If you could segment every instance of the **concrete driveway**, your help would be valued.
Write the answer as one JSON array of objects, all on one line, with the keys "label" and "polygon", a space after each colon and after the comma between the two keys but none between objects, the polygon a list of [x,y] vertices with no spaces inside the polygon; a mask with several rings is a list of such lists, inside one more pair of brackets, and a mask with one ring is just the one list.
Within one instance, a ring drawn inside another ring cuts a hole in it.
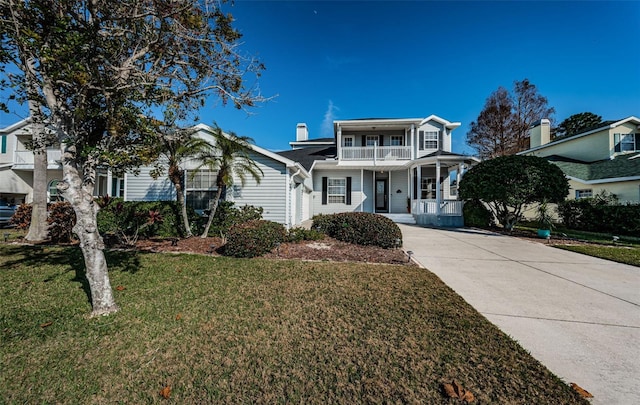
[{"label": "concrete driveway", "polygon": [[554,248],[542,244],[471,229],[444,230],[399,224],[403,234],[404,248],[414,252],[414,258],[423,266],[434,273],[488,319],[517,341],[537,359],[567,383],[574,382],[593,394],[592,404],[640,404],[640,281],[640,268],[616,263]]}]

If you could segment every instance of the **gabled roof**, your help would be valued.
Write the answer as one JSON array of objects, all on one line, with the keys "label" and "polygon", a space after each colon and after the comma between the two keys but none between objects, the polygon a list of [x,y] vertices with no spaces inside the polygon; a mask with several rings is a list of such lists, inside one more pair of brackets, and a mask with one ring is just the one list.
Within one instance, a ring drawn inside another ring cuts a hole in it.
[{"label": "gabled roof", "polygon": [[24,119],[8,126],[4,128],[0,129],[0,134],[8,134],[22,128],[23,127],[31,123],[32,120],[31,117],[28,117]]},{"label": "gabled roof", "polygon": [[448,129],[455,129],[462,124],[458,122],[452,122],[432,114],[425,118],[364,118],[344,120],[334,120],[334,132],[338,126],[346,127],[373,126],[381,127],[386,126],[405,126],[413,124],[420,126],[429,121],[435,121],[446,127]]},{"label": "gabled roof", "polygon": [[599,125],[595,128],[584,131],[578,134],[568,136],[559,138],[552,141],[543,145],[538,146],[518,153],[519,154],[526,154],[532,151],[543,149],[547,147],[552,146],[583,137],[605,130],[609,130],[629,122],[633,122],[637,125],[640,125],[640,119],[634,116],[631,116],[624,119],[616,121],[606,121]]},{"label": "gabled roof", "polygon": [[640,180],[640,159],[635,158],[639,155],[631,156],[619,156],[614,159],[603,160],[589,163],[573,159],[569,159],[555,155],[548,157],[548,160],[560,167],[567,177],[571,177],[586,182],[592,182],[594,183],[612,181],[622,181],[636,178]]},{"label": "gabled roof", "polygon": [[[279,162],[285,164],[286,167],[291,168],[296,167],[302,170],[300,174],[304,177],[310,177],[310,176],[306,169],[301,165],[297,162],[273,152],[260,147],[256,145],[250,144],[251,149],[255,152]],[[200,131],[204,131],[209,137],[214,132],[214,128],[205,124],[197,124],[194,128]],[[223,132],[225,136],[229,135]]]}]

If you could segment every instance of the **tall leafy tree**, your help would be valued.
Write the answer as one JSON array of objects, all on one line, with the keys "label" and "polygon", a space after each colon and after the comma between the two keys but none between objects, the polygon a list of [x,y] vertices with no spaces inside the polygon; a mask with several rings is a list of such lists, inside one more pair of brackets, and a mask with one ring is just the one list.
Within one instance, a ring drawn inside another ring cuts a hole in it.
[{"label": "tall leafy tree", "polygon": [[495,217],[505,229],[512,230],[522,216],[523,210],[527,204],[545,201],[555,203],[563,201],[567,196],[569,189],[568,181],[559,167],[542,158],[533,156],[509,155],[483,161],[469,170],[460,182],[459,192],[462,199],[481,201],[489,207]]},{"label": "tall leafy tree", "polygon": [[483,109],[476,120],[470,124],[470,129],[467,134],[467,143],[478,151],[479,155],[483,158],[489,158],[514,154],[527,149],[529,145],[528,132],[533,123],[543,118],[551,118],[555,111],[554,108],[548,107],[548,100],[538,93],[537,87],[527,79],[514,82],[514,90],[510,94],[505,88],[500,87],[487,98]]},{"label": "tall leafy tree", "polygon": [[106,166],[120,171],[151,161],[154,137],[145,118],[153,116],[155,106],[174,102],[186,110],[200,108],[211,95],[238,108],[246,108],[264,100],[256,86],[246,86],[246,75],[259,76],[264,65],[239,53],[240,33],[232,27],[233,17],[222,12],[220,2],[213,0],[123,0],[116,2],[105,0],[28,0],[0,0],[0,38],[3,51],[21,72],[23,86],[32,86],[25,78],[30,68],[23,61],[31,59],[39,97],[28,96],[40,104],[62,152],[63,179],[58,185],[59,192],[73,206],[77,219],[74,231],[79,238],[89,284],[94,315],[107,314],[117,310],[109,280],[102,237],[98,234],[96,217],[99,208],[92,197],[99,167]]},{"label": "tall leafy tree", "polygon": [[602,117],[590,112],[582,112],[584,113],[573,114],[561,122],[556,129],[554,137],[556,138],[578,134],[584,131],[602,124]]},{"label": "tall leafy tree", "polygon": [[238,178],[243,186],[245,184],[247,176],[251,176],[259,184],[263,173],[257,164],[251,157],[251,148],[252,138],[244,136],[239,136],[234,133],[225,134],[218,126],[213,130],[213,137],[215,142],[209,154],[201,156],[202,163],[200,167],[204,167],[217,172],[216,179],[216,185],[217,189],[214,198],[210,203],[210,210],[207,222],[201,237],[203,238],[207,237],[221,197],[226,194],[226,189],[234,183],[234,178]]}]

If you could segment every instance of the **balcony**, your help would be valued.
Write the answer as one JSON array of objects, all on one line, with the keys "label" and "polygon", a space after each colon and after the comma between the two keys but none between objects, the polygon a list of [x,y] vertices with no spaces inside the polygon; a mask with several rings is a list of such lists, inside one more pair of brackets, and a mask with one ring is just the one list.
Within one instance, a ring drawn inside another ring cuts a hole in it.
[{"label": "balcony", "polygon": [[[23,168],[33,168],[34,160],[34,155],[32,151],[26,150],[14,151],[14,165]],[[58,165],[61,159],[61,151],[58,149],[47,149],[47,160],[49,166],[54,165]]]},{"label": "balcony", "polygon": [[343,147],[342,146],[340,160],[357,161],[371,161],[375,160],[379,161],[400,160],[411,160],[411,147],[407,146],[370,146],[368,147]]}]

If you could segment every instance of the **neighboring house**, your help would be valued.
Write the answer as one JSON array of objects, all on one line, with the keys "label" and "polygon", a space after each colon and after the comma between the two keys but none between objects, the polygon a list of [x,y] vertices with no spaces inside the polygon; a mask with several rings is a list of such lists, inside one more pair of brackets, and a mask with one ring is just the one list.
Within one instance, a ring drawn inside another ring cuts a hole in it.
[{"label": "neighboring house", "polygon": [[[308,215],[309,196],[311,191],[311,181],[309,173],[298,163],[252,144],[251,156],[264,174],[259,185],[248,175],[244,187],[237,178],[234,185],[227,193],[227,199],[233,201],[238,205],[252,205],[264,208],[263,217],[289,226],[299,225]],[[32,202],[33,196],[32,189],[33,181],[33,153],[26,146],[31,138],[29,118],[0,130],[0,199],[16,204]],[[117,177],[107,170],[99,171],[94,194],[121,197],[128,201],[175,200],[175,189],[166,176],[155,179],[150,175],[153,167],[140,167],[137,173],[127,173]],[[199,211],[208,208],[209,201],[216,191],[215,181],[216,173],[208,170],[199,170],[193,174],[198,162],[191,162],[185,165],[186,173],[186,197],[188,205]],[[62,179],[62,168],[60,162],[61,152],[59,148],[49,148],[47,152],[49,164],[47,173],[49,202],[61,199],[57,192],[57,182]],[[196,125],[197,135],[213,143],[212,128],[206,125]]]},{"label": "neighboring house", "polygon": [[543,119],[531,128],[530,133],[531,148],[519,154],[538,156],[546,158],[561,168],[569,180],[570,188],[569,199],[591,197],[603,191],[614,194],[622,202],[640,202],[640,119],[633,116],[617,121],[607,121],[595,128],[576,134],[553,140],[550,139],[550,120]]},{"label": "neighboring house", "polygon": [[451,134],[460,124],[432,115],[426,118],[402,119],[362,119],[334,121],[334,138],[309,140],[306,125],[298,123],[295,142],[291,142],[292,150],[278,153],[282,156],[301,163],[311,173],[313,190],[309,210],[309,216],[343,212],[370,212],[381,213],[400,218],[400,214],[412,216],[419,224],[443,226],[463,226],[462,201],[457,200],[457,185],[464,170],[471,165],[479,162],[478,158],[451,153]]}]

